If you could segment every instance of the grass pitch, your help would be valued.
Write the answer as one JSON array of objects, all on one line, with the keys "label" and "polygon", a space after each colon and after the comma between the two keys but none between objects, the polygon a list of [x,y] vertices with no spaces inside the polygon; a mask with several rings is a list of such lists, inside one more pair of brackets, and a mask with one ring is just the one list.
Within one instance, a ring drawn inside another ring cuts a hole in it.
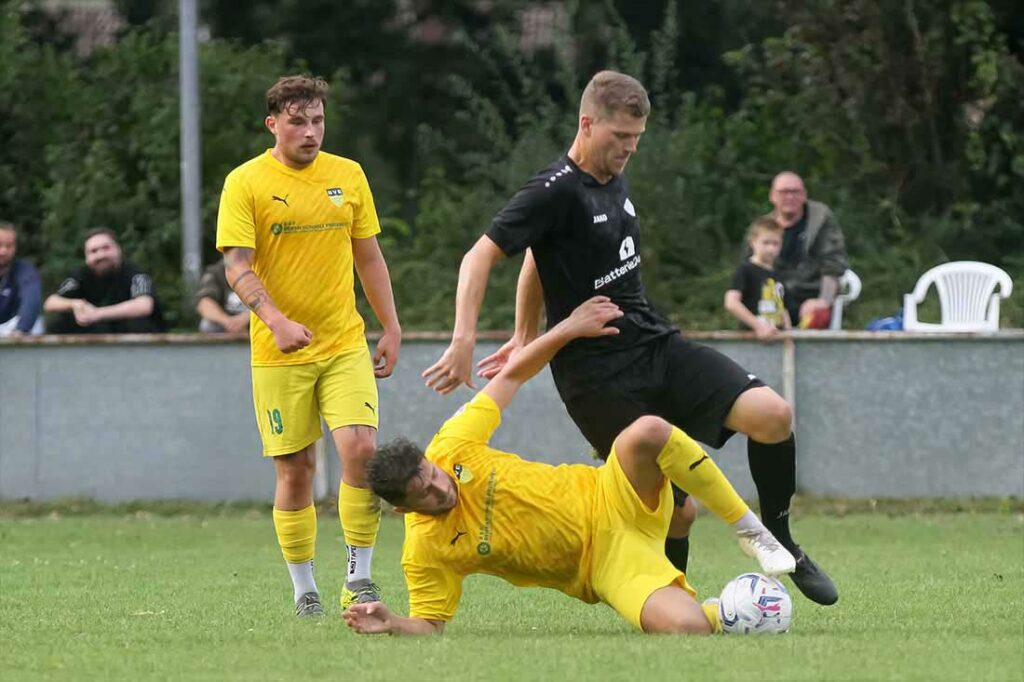
[{"label": "grass pitch", "polygon": [[[921,679],[1024,680],[1024,518],[1018,511],[890,516],[860,512],[841,517],[803,514],[795,524],[796,535],[838,582],[841,595],[838,605],[822,609],[796,594],[792,632],[778,637],[683,638],[639,635],[604,605],[588,606],[549,590],[522,590],[482,575],[468,579],[458,614],[442,638],[414,639],[355,636],[344,627],[337,602],[344,563],[337,516],[321,515],[316,572],[329,617],[319,622],[298,621],[292,614],[290,581],[276,546],[269,511],[230,510],[209,515],[156,516],[144,513],[0,519],[0,677],[4,680],[51,679],[134,679],[281,680],[301,679],[398,680],[561,680],[774,679],[806,680]],[[695,528],[689,576],[703,598],[717,592],[729,578],[755,567],[741,555],[728,530],[714,519],[702,518]],[[399,564],[402,528],[399,518],[385,518],[375,559],[375,576],[391,605],[404,614],[407,600]]]}]

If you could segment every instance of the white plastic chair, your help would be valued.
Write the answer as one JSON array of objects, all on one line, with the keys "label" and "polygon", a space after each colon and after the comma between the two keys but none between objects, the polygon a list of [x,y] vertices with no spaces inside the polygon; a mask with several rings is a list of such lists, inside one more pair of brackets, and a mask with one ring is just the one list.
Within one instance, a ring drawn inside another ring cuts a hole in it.
[{"label": "white plastic chair", "polygon": [[842,327],[842,316],[845,304],[849,303],[857,299],[861,291],[862,284],[858,275],[852,269],[848,269],[838,278],[839,292],[834,300],[829,328],[831,330],[840,330]]},{"label": "white plastic chair", "polygon": [[[903,327],[905,331],[942,332],[954,331],[958,332],[995,331],[999,329],[999,316],[1000,298],[1008,298],[1012,291],[1012,280],[1004,270],[990,264],[972,261],[958,261],[943,264],[930,269],[921,276],[911,294],[906,294],[904,298]],[[917,305],[923,302],[928,290],[934,284],[937,291],[941,310],[941,324],[923,323],[917,319]]]}]

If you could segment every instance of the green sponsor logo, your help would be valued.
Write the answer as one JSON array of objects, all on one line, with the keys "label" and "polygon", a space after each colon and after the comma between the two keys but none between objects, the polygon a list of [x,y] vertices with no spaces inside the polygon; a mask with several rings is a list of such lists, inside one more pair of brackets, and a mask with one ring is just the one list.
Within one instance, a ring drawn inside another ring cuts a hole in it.
[{"label": "green sponsor logo", "polygon": [[308,233],[344,229],[350,228],[350,222],[330,222],[302,225],[289,221],[281,223],[273,223],[270,228],[272,235],[276,237],[285,234]]},{"label": "green sponsor logo", "polygon": [[490,541],[492,536],[493,516],[493,510],[495,498],[496,480],[496,470],[492,468],[489,478],[485,498],[485,514],[484,523],[480,530],[478,537],[477,551],[482,557],[490,554],[492,550]]}]

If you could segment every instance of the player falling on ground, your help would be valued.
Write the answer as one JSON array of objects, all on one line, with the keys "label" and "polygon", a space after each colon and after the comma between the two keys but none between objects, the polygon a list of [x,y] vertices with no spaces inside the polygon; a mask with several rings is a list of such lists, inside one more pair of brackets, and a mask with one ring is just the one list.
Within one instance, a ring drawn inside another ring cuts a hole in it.
[{"label": "player falling on ground", "polygon": [[[226,178],[218,215],[217,248],[224,252],[228,282],[257,318],[250,326],[254,404],[265,456],[273,457],[276,475],[273,518],[280,545],[292,579],[297,616],[324,615],[313,571],[317,521],[312,492],[316,464],[314,446],[321,436],[321,415],[328,424],[344,470],[339,491],[339,514],[347,545],[348,569],[341,605],[380,599],[369,569],[379,524],[379,502],[365,482],[365,464],[377,448],[378,400],[375,378],[389,377],[399,357],[401,335],[388,270],[375,236],[380,230],[368,181],[357,162],[321,151],[327,83],[307,76],[282,77],[267,93],[266,126],[275,137],[275,147],[234,169]],[[383,332],[371,360],[354,294],[353,265]]]},{"label": "player falling on ground", "polygon": [[737,528],[743,551],[757,558],[766,574],[790,572],[795,561],[749,509],[698,443],[660,417],[639,417],[616,438],[607,462],[599,468],[582,464],[556,466],[524,460],[488,446],[505,410],[522,384],[539,372],[562,347],[578,338],[613,336],[619,329],[605,325],[623,314],[607,297],[594,297],[516,354],[480,392],[439,430],[424,453],[409,441],[398,441],[382,448],[368,464],[369,482],[377,494],[407,513],[402,562],[410,598],[409,618],[394,615],[382,602],[350,606],[343,617],[359,633],[438,634],[456,613],[464,576],[476,573],[496,575],[516,585],[554,588],[589,603],[604,602],[644,632],[704,634],[721,630],[716,606],[701,607],[685,577],[664,555],[664,542],[674,506],[670,481],[691,493],[719,517]]},{"label": "player falling on ground", "polygon": [[[526,251],[517,289],[515,335],[511,341],[480,363],[480,375],[488,378],[537,334],[542,302],[546,309],[549,328],[563,319],[580,303],[597,294],[608,295],[624,312],[619,335],[579,340],[566,346],[552,361],[552,375],[568,413],[601,458],[606,458],[618,433],[642,415],[658,415],[700,441],[718,449],[737,431],[748,435],[748,459],[766,526],[798,559],[792,580],[807,597],[821,604],[833,604],[839,597],[833,582],[792,539],[789,524],[790,500],[795,491],[796,460],[791,408],[778,394],[720,352],[690,341],[648,302],[640,276],[641,246],[638,214],[623,172],[645,129],[650,107],[646,91],[633,77],[606,70],[593,77],[582,94],[577,135],[568,153],[530,180],[495,217],[490,227],[465,256],[460,269],[452,343],[439,360],[423,373],[428,385],[443,395],[470,381],[478,315],[491,268],[502,258]],[[675,566],[685,572],[688,553],[688,533],[695,509],[681,493],[665,550]]]}]

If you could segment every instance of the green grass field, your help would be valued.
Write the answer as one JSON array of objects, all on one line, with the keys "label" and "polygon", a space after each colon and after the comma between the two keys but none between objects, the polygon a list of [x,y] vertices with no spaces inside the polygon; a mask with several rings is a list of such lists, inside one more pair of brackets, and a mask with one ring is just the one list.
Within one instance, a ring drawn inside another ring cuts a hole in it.
[{"label": "green grass field", "polygon": [[[155,516],[147,513],[3,518],[0,522],[0,679],[150,679],[273,680],[323,678],[358,680],[502,680],[837,679],[1024,680],[1024,519],[1019,511],[978,513],[803,515],[796,526],[798,537],[833,574],[841,590],[838,605],[821,609],[796,594],[792,632],[778,637],[655,638],[634,632],[607,607],[581,604],[553,591],[518,589],[482,576],[468,579],[459,613],[443,637],[417,640],[353,635],[344,628],[337,601],[344,562],[336,517],[321,515],[316,573],[330,616],[319,622],[298,621],[291,613],[290,582],[276,547],[269,512],[233,510],[205,516]],[[718,591],[729,578],[752,568],[721,523],[705,517],[696,525],[689,577],[704,597]],[[399,518],[386,518],[375,558],[375,575],[391,604],[404,614],[406,598],[399,563],[402,528]]]}]

